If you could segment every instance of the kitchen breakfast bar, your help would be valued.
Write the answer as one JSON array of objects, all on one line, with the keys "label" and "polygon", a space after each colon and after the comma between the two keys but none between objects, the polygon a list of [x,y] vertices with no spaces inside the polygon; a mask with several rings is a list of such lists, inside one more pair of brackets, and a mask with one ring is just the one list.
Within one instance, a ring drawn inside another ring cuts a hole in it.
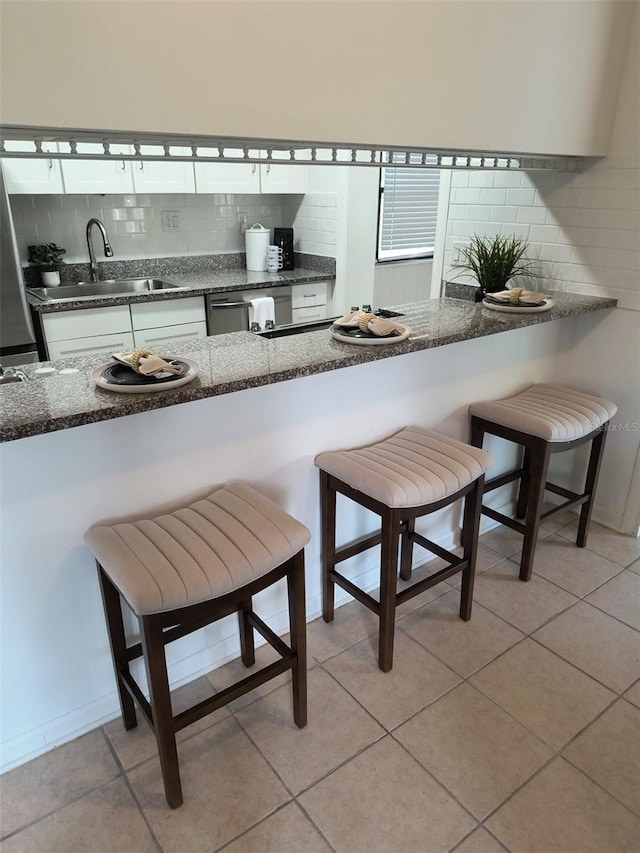
[{"label": "kitchen breakfast bar", "polygon": [[[56,374],[37,377],[38,364],[24,368],[30,380],[0,387],[2,554],[2,613],[3,769],[8,769],[120,714],[93,558],[83,543],[83,533],[93,524],[161,512],[208,494],[212,488],[229,480],[244,479],[308,527],[313,537],[307,548],[307,619],[321,613],[318,475],[312,460],[321,451],[370,443],[411,424],[433,428],[461,441],[468,438],[468,405],[474,401],[508,396],[535,382],[551,382],[606,396],[606,388],[590,387],[588,368],[579,380],[573,351],[616,306],[615,299],[552,292],[554,305],[547,313],[506,315],[463,300],[446,298],[392,307],[412,332],[408,340],[379,346],[357,346],[333,339],[328,329],[269,339],[245,331],[208,338],[166,355],[196,362],[199,376],[181,388],[144,394],[120,394],[97,388],[90,375],[105,357],[84,357],[55,362]],[[179,687],[237,655],[237,624],[232,616],[173,644],[168,650],[171,684]],[[257,607],[276,633],[287,630],[286,594],[268,589]],[[430,538],[449,548],[457,542],[458,509],[439,512],[428,520]],[[346,571],[364,589],[376,587],[376,553],[368,552],[351,560]],[[368,533],[370,521],[365,510],[349,506],[338,519],[343,541]],[[498,440],[488,445],[498,472],[509,464],[513,450]],[[510,498],[501,488],[490,495],[496,507]],[[575,471],[568,468],[555,474],[570,487]]]}]

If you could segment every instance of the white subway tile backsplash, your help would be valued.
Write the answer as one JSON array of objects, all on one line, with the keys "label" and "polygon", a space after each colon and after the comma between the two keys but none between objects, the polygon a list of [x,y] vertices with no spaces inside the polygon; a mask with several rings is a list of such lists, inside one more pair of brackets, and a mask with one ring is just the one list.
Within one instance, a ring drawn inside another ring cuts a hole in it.
[{"label": "white subway tile backsplash", "polygon": [[519,207],[517,215],[517,221],[526,224],[545,224],[547,215],[547,211],[546,208],[538,207]]},{"label": "white subway tile backsplash", "polygon": [[[11,203],[15,221],[21,230],[17,232],[20,256],[26,260],[28,245],[34,242],[55,242],[67,249],[65,260],[69,262],[87,261],[87,251],[84,229],[89,218],[96,217],[104,222],[117,259],[217,252],[238,252],[244,250],[244,237],[239,233],[238,212],[246,213],[249,224],[260,221],[265,227],[288,226],[294,224],[287,205],[289,197],[278,195],[185,194],[87,195],[11,196]],[[335,198],[327,198],[328,194],[314,194],[314,209],[317,213],[317,231],[328,233],[333,244],[336,218]],[[162,232],[161,210],[177,210],[181,215],[181,230],[174,233]]]},{"label": "white subway tile backsplash", "polygon": [[520,206],[522,205],[533,206],[535,199],[535,190],[531,188],[527,189],[521,188],[523,189],[508,189],[507,194],[506,203],[509,205],[516,205]]},{"label": "white subway tile backsplash", "polygon": [[475,205],[480,203],[481,190],[478,188],[455,188],[452,192],[452,199],[454,204]]},{"label": "white subway tile backsplash", "polygon": [[490,205],[502,205],[506,203],[507,193],[507,189],[495,189],[481,189],[480,194],[480,203]]},{"label": "white subway tile backsplash", "polygon": [[498,185],[495,183],[496,173],[490,170],[484,171],[479,170],[469,172],[468,185],[470,187],[490,188]]},{"label": "white subway tile backsplash", "polygon": [[557,226],[549,225],[532,225],[529,234],[529,239],[533,242],[555,243],[560,241],[562,229]]},{"label": "white subway tile backsplash", "polygon": [[498,206],[491,206],[489,213],[489,219],[493,222],[502,222],[506,223],[511,222],[516,222],[518,214],[519,208],[513,206],[502,205]]},{"label": "white subway tile backsplash", "polygon": [[531,226],[524,224],[506,222],[502,224],[501,233],[505,235],[512,235],[523,240],[529,240],[530,230]]},{"label": "white subway tile backsplash", "polygon": [[494,182],[494,186],[497,188],[519,188],[523,186],[523,181],[526,177],[525,173],[518,171],[499,171],[495,173]]}]

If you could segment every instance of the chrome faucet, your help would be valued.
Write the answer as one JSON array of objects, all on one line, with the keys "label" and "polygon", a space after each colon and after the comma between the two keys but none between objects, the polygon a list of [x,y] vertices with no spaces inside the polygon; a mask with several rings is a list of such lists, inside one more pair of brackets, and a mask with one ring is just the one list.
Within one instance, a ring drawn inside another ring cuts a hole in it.
[{"label": "chrome faucet", "polygon": [[113,257],[113,251],[108,238],[104,224],[98,218],[91,218],[86,225],[86,237],[90,261],[90,280],[95,282],[98,281],[98,269],[92,241],[92,228],[94,225],[98,227],[101,233],[103,241],[105,258]]}]

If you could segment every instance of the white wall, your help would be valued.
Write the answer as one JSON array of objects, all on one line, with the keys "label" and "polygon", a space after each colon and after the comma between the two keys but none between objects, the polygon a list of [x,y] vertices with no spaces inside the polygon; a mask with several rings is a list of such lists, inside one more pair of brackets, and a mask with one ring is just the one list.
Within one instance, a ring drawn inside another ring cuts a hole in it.
[{"label": "white wall", "polygon": [[0,63],[2,121],[9,124],[185,133],[574,154],[606,154],[613,106],[634,3],[575,0],[501,0],[425,0],[302,2],[233,0],[204,2],[146,0],[3,0]]},{"label": "white wall", "polygon": [[[127,417],[2,444],[0,450],[3,485],[0,493],[2,589],[0,608],[2,683],[2,766],[6,770],[119,714],[94,563],[83,543],[83,533],[91,524],[146,512],[159,512],[207,493],[212,486],[236,478],[244,478],[310,527],[313,536],[307,550],[307,617],[315,618],[321,609],[318,475],[312,459],[321,450],[358,445],[384,436],[408,424],[422,424],[464,440],[468,432],[468,403],[477,399],[504,396],[533,382],[551,379],[572,354],[574,319],[533,327]],[[171,684],[182,684],[237,655],[237,620],[230,618],[169,647]],[[282,590],[262,596],[259,611],[278,633],[286,630],[286,599]],[[429,536],[450,546],[459,520],[454,512],[429,516]],[[370,530],[373,521],[366,511],[341,512],[340,536],[345,540]],[[369,588],[377,586],[376,550],[356,559],[346,570]],[[55,397],[63,377],[41,380]],[[496,447],[496,465],[505,465],[505,449]],[[416,548],[416,564],[424,560],[424,552]],[[188,441],[176,442],[175,436],[188,436]],[[348,598],[338,590],[338,602]]]},{"label": "white wall", "polygon": [[452,242],[467,239],[473,234],[515,234],[531,242],[530,256],[538,259],[546,280],[535,282],[536,286],[618,298],[618,308],[602,323],[591,324],[587,317],[581,323],[578,343],[565,372],[556,377],[576,387],[602,394],[619,404],[619,412],[609,438],[608,460],[602,471],[595,514],[601,522],[627,533],[635,533],[640,522],[639,465],[637,461],[640,447],[640,116],[640,17],[636,17],[615,114],[610,156],[593,163],[581,174],[452,172],[444,255],[444,278],[448,278],[460,270],[449,265]]},{"label": "white wall", "polygon": [[393,263],[377,264],[375,268],[374,297],[374,305],[383,306],[406,303],[424,300],[431,298],[431,285],[433,262],[430,258],[417,261],[408,261]]}]

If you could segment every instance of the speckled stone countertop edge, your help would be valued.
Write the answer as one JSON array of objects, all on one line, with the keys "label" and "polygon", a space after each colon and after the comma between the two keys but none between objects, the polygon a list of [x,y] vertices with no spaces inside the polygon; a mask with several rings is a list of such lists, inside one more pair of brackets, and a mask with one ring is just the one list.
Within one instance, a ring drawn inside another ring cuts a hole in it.
[{"label": "speckled stone countertop edge", "polygon": [[[552,295],[559,301],[551,311],[534,315],[498,313],[465,301],[447,298],[392,307],[403,312],[402,321],[412,328],[412,336],[403,342],[381,346],[356,346],[336,341],[326,329],[268,341],[245,331],[208,338],[181,350],[181,356],[194,359],[200,366],[200,376],[185,386],[152,394],[118,394],[96,387],[90,375],[97,362],[86,357],[52,363],[59,369],[66,367],[76,368],[79,372],[66,376],[32,379],[26,382],[0,386],[0,441],[6,442],[217,396],[339,369],[571,317],[615,307],[616,299],[560,293]],[[29,365],[25,370],[31,376],[38,365]]]},{"label": "speckled stone countertop edge", "polygon": [[67,298],[47,303],[27,291],[27,299],[32,309],[40,314],[82,309],[148,302],[166,301],[223,292],[234,292],[250,290],[263,290],[278,286],[289,285],[293,286],[305,283],[335,280],[335,274],[302,268],[298,268],[288,272],[270,273],[252,273],[245,270],[200,271],[193,273],[178,273],[162,276],[163,280],[180,286],[176,288],[134,294],[75,299]]}]

